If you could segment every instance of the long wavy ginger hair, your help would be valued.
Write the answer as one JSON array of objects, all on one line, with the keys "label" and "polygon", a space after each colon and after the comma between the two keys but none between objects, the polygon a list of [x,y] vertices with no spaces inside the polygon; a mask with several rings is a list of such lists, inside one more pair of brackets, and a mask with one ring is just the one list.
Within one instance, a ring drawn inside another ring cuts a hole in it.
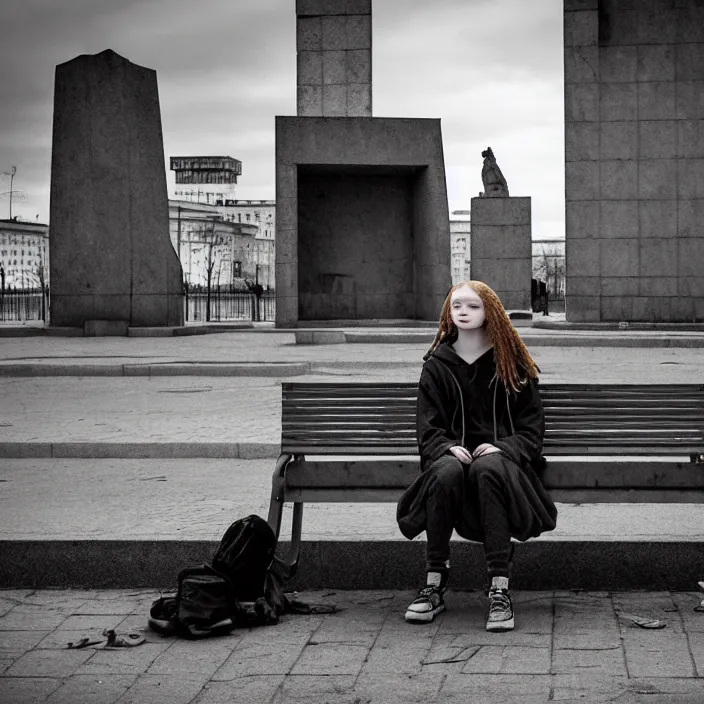
[{"label": "long wavy ginger hair", "polygon": [[464,286],[470,287],[482,300],[486,317],[485,324],[489,339],[493,347],[496,366],[496,375],[503,383],[506,388],[516,392],[530,379],[538,378],[538,368],[516,330],[513,326],[498,296],[489,286],[480,281],[469,280],[452,286],[445,300],[440,313],[439,327],[434,340],[424,359],[428,358],[442,342],[452,343],[458,338],[458,330],[451,318],[451,298],[454,291]]}]

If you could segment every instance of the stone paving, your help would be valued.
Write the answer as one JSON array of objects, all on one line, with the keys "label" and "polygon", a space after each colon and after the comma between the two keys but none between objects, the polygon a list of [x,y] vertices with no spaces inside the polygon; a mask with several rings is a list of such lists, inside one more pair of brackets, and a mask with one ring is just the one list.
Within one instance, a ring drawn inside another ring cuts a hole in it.
[{"label": "stone paving", "polygon": [[[417,380],[426,345],[354,345],[292,346],[289,333],[236,333],[172,339],[74,338],[6,339],[0,345],[0,359],[13,359],[23,345],[45,346],[47,354],[56,355],[79,367],[86,360],[77,353],[92,348],[100,360],[128,352],[160,356],[166,343],[185,358],[253,358],[277,361],[292,350],[328,366],[319,373],[287,378],[237,377],[121,378],[71,377],[0,377],[0,471],[4,537],[40,535],[71,539],[82,534],[97,537],[156,535],[216,539],[228,518],[246,509],[266,514],[271,474],[280,444],[281,381]],[[537,347],[532,351],[546,381],[594,382],[598,380],[654,383],[704,382],[700,350],[653,348],[577,348]],[[562,505],[557,535],[651,539],[701,539],[704,522],[697,519],[701,507],[683,504],[676,517],[668,506]],[[377,539],[399,539],[392,505],[366,505],[344,512],[334,505],[311,505],[305,512],[305,539],[354,539],[365,534]],[[198,517],[188,523],[185,497],[198,496]],[[81,491],[70,491],[64,480],[73,475]],[[388,361],[396,360],[383,371],[373,365],[376,360]],[[87,471],[93,481],[80,481]],[[118,458],[150,457],[149,461]],[[269,458],[245,463],[242,459]],[[162,475],[164,481],[147,481]],[[232,486],[240,488],[233,498]]]},{"label": "stone paving", "polygon": [[[428,627],[409,626],[401,618],[412,592],[318,592],[299,595],[308,601],[334,601],[342,610],[335,615],[285,616],[280,625],[196,643],[149,634],[147,644],[128,650],[67,650],[67,641],[108,628],[143,628],[154,591],[4,591],[0,592],[0,702],[165,702],[350,702],[541,702],[545,701],[704,702],[704,615],[693,611],[701,596],[695,593],[641,593],[515,592],[518,626],[512,634],[486,634],[483,629],[485,603],[478,592],[450,591],[447,612]],[[2,482],[3,539],[21,538],[180,537],[216,539],[235,513],[266,510],[271,469],[280,431],[280,381],[417,380],[425,344],[295,346],[292,333],[235,333],[185,338],[9,338],[0,342],[0,367],[27,361],[68,366],[78,375],[88,365],[182,363],[186,376],[178,378],[0,377],[0,478]],[[531,349],[547,381],[704,382],[700,351],[687,348],[575,348],[545,345]],[[566,536],[581,535],[701,540],[700,507],[686,504],[673,513],[668,507],[632,506],[625,513],[614,506],[561,506],[560,528]],[[305,539],[397,538],[391,505],[357,505],[351,526],[349,514],[322,504],[306,509]],[[267,460],[172,459],[175,443],[200,443],[262,450]],[[153,448],[159,460],[95,459],[99,442],[124,449],[129,442]],[[224,362],[249,364],[249,374],[235,378],[195,377],[186,371]],[[257,377],[256,363],[307,363],[308,375]],[[648,632],[616,616],[617,611],[665,619],[668,628]],[[69,453],[67,459],[21,459],[25,450],[44,444]],[[195,499],[201,514],[191,518],[168,496]],[[90,459],[71,459],[70,443],[82,443]],[[233,483],[241,489],[235,501],[222,495]]]},{"label": "stone paving", "polygon": [[[253,513],[267,517],[274,460],[184,459],[0,459],[0,540],[114,540],[129,541],[154,540],[175,541],[218,540],[233,519]],[[679,504],[674,512],[670,504],[559,504],[557,528],[535,540],[644,541],[704,541],[704,509],[701,504]],[[310,504],[304,508],[303,538],[308,541],[405,541],[395,522],[395,503],[347,504]],[[292,504],[285,505],[282,536],[290,535]]]},{"label": "stone paving", "polygon": [[[514,592],[516,630],[498,635],[484,631],[485,599],[480,592],[449,591],[446,598],[448,610],[429,625],[406,624],[402,616],[413,592],[303,592],[297,597],[312,604],[336,604],[337,614],[285,615],[277,626],[235,630],[228,636],[198,641],[161,636],[146,629],[147,610],[158,594],[150,590],[60,591],[0,591],[0,701],[10,704],[141,703],[188,704],[258,704],[298,702],[348,704],[409,704],[413,702],[536,704],[544,702],[617,702],[621,704],[701,704],[704,690],[704,614],[693,611],[702,595],[695,593],[654,593]],[[144,631],[148,642],[134,648],[107,650],[95,645],[81,650],[67,649],[67,643],[100,633],[107,628]],[[665,629],[641,630],[626,617],[633,614],[664,620]]]},{"label": "stone paving", "polygon": [[[278,443],[280,434],[281,381],[418,381],[425,345],[334,345],[302,348],[318,366],[315,373],[290,377],[239,376],[235,377],[197,376],[140,378],[108,377],[0,377],[0,444],[36,442],[241,442]],[[700,350],[655,348],[576,348],[538,347],[532,350],[544,382],[704,383],[704,367]],[[246,350],[249,357],[264,360],[302,349],[274,343],[273,335],[258,334],[257,347]],[[213,357],[226,354],[222,341],[238,338],[235,334],[203,336],[197,339],[211,341],[215,349],[198,351]],[[0,367],[17,353],[6,346],[18,340],[4,340],[0,346]],[[82,357],[61,358],[79,371],[85,361]],[[100,360],[109,359],[115,348],[102,346]],[[246,353],[235,345],[232,354],[236,356]],[[133,340],[137,342],[157,343],[162,340]],[[40,337],[38,341],[55,342]]]},{"label": "stone paving", "polygon": [[[124,366],[141,367],[153,366],[156,374],[159,366],[180,365],[177,373],[187,376],[199,373],[201,368],[209,367],[211,375],[226,372],[217,365],[242,364],[249,366],[249,375],[257,374],[256,367],[265,364],[299,364],[316,373],[342,369],[347,372],[371,369],[383,370],[396,365],[412,365],[419,371],[422,357],[429,346],[429,342],[370,344],[354,343],[327,345],[296,345],[294,332],[263,331],[239,332],[173,338],[62,338],[56,337],[4,338],[0,343],[0,374],[9,375],[13,366],[31,365],[33,375],[61,372],[65,367],[92,367],[98,369],[94,373],[117,374],[110,367]],[[539,358],[546,347],[548,357],[557,353],[569,364],[580,359],[583,352],[590,349],[596,355],[614,353],[616,360],[632,359],[635,364],[653,354],[669,352],[671,360],[694,360],[702,355],[698,347],[626,347],[632,344],[640,345],[639,336],[651,334],[632,332],[625,334],[606,331],[576,331],[569,335],[529,327],[535,347],[528,340],[527,345]],[[693,332],[686,335],[701,346],[704,342],[704,332]],[[608,337],[621,346],[611,347],[598,346],[598,341]],[[566,341],[571,337],[582,337],[581,346],[568,348]],[[661,331],[662,339],[673,339],[673,335]]]}]

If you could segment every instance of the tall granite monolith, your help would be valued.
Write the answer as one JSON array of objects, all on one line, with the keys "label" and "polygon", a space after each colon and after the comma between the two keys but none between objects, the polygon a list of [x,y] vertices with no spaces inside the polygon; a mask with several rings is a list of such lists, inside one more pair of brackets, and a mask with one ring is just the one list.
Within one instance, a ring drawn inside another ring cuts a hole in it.
[{"label": "tall granite monolith", "polygon": [[569,323],[597,322],[704,323],[704,1],[628,2],[621,0],[564,0],[565,167],[566,221],[566,316]]},{"label": "tall granite monolith", "polygon": [[56,67],[51,184],[50,226],[51,266],[51,326],[83,327],[87,334],[118,334],[130,327],[182,325],[181,267],[169,237],[168,199],[156,71],[134,64],[109,49],[97,55],[83,55]]}]

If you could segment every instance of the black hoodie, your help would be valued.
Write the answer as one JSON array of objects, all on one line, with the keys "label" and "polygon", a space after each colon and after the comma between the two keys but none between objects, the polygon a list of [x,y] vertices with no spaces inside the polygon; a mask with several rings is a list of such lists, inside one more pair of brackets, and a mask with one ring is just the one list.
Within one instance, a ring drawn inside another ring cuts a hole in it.
[{"label": "black hoodie", "polygon": [[[424,364],[419,383],[417,407],[417,437],[422,471],[401,497],[397,505],[397,522],[403,535],[412,540],[426,528],[427,518],[426,502],[433,475],[427,470],[434,460],[448,453],[451,446],[462,445],[472,452],[480,443],[488,442],[498,447],[505,456],[517,464],[521,471],[506,473],[507,516],[512,537],[523,541],[555,528],[557,511],[538,474],[545,466],[542,450],[544,427],[544,416],[536,379],[525,384],[518,393],[508,392],[502,382],[496,379],[493,350],[488,351],[470,365],[460,358],[449,343],[441,343]],[[462,520],[455,525],[457,532],[467,540],[484,540],[478,497],[470,493],[463,505]]]},{"label": "black hoodie", "polygon": [[526,383],[518,393],[508,392],[503,383],[496,377],[493,349],[487,351],[471,364],[462,359],[449,343],[441,343],[424,364],[420,378],[417,405],[417,440],[423,469],[455,445],[462,445],[471,452],[482,443],[492,443],[521,467],[532,466],[536,471],[543,468],[542,452],[544,429],[544,414],[536,380]]}]

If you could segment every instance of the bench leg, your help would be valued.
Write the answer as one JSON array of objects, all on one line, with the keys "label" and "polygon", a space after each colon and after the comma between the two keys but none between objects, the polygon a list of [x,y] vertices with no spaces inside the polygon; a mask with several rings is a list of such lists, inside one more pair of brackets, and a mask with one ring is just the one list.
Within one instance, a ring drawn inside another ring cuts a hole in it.
[{"label": "bench leg", "polygon": [[[285,495],[286,476],[286,469],[293,456],[288,454],[282,454],[278,458],[272,479],[272,490],[268,518],[268,523],[279,540]],[[287,554],[282,560],[289,571],[290,577],[295,573],[299,557],[302,529],[303,503],[296,502],[293,506],[292,531],[290,546]]]},{"label": "bench leg", "polygon": [[287,556],[283,559],[290,571],[290,575],[294,575],[297,569],[300,550],[302,530],[303,503],[297,502],[293,503],[292,533],[290,547]]},{"label": "bench leg", "polygon": [[275,469],[272,478],[272,490],[269,509],[268,522],[278,540],[280,533],[285,492],[285,484],[286,480],[285,475],[286,468],[293,455],[281,454],[277,460]]}]

